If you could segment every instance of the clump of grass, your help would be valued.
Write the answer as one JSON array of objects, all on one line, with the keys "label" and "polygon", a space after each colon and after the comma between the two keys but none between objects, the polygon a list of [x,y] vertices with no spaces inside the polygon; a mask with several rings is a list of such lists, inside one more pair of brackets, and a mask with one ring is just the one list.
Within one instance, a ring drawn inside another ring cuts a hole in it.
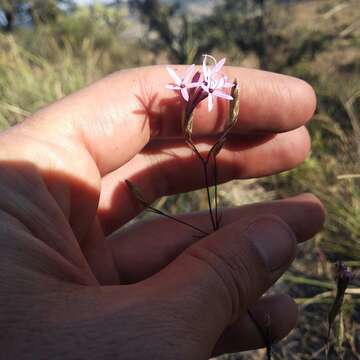
[{"label": "clump of grass", "polygon": [[[360,166],[358,125],[360,124],[360,115],[356,106],[359,94],[355,92],[347,101],[339,100],[346,115],[340,123],[324,113],[317,114],[310,128],[313,140],[313,149],[311,157],[300,167],[292,171],[272,177],[271,182],[267,180],[263,182],[266,187],[273,190],[282,197],[305,191],[313,192],[322,200],[326,207],[327,217],[323,232],[316,236],[315,242],[307,244],[299,256],[299,261],[292,268],[290,275],[285,276],[285,288],[298,302],[303,309],[299,328],[292,335],[276,352],[290,352],[293,359],[316,359],[325,357],[328,313],[332,313],[332,323],[335,330],[334,346],[329,354],[329,359],[350,358],[358,358],[359,352],[357,345],[359,302],[360,291],[358,287],[348,289],[342,295],[341,306],[335,317],[332,305],[336,296],[336,288],[329,263],[344,260],[346,265],[350,265],[356,270],[360,264]],[[303,354],[297,357],[294,353]],[[295,344],[295,348],[288,349]]]},{"label": "clump of grass", "polygon": [[[360,260],[360,254],[360,177],[360,156],[358,152],[358,136],[354,130],[345,130],[336,122],[326,115],[320,114],[314,118],[314,124],[312,128],[313,136],[313,149],[311,158],[300,167],[290,172],[272,178],[278,193],[282,196],[304,191],[310,191],[316,194],[324,202],[327,213],[327,220],[321,236],[320,246],[327,254],[330,260]],[[352,122],[360,123],[360,118],[353,118]]]},{"label": "clump of grass", "polygon": [[125,33],[126,27],[123,13],[100,6],[90,9],[86,7],[78,9],[75,13],[63,17],[56,24],[46,25],[33,29],[20,29],[13,34],[0,33],[0,109],[0,130],[21,121],[30,114],[42,107],[100,78],[109,73],[119,69],[151,62],[152,57],[137,46],[135,40],[128,39]]},{"label": "clump of grass", "polygon": [[18,44],[15,37],[0,35],[0,47],[7,50],[0,52],[0,123],[2,128],[20,121],[26,116],[43,106],[78,89],[102,75],[103,67],[99,65],[101,54],[93,49],[89,40],[84,39],[81,57],[75,57],[72,47],[60,48],[56,42],[50,40],[48,44],[52,49],[54,59],[51,63],[46,58],[30,52]]}]

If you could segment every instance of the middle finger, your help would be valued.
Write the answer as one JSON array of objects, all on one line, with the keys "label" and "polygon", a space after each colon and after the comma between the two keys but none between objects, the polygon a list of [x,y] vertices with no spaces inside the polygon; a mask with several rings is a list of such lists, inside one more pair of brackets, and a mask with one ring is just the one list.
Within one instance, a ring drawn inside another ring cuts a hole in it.
[{"label": "middle finger", "polygon": [[[141,153],[136,156],[122,167],[110,173],[103,178],[98,212],[99,218],[106,234],[109,234],[138,214],[143,208],[128,189],[125,180],[129,180],[137,186],[148,203],[152,203],[158,197],[195,190],[204,187],[204,176],[202,166],[194,152],[180,140],[154,142],[149,150]],[[310,143],[308,133],[305,126],[295,130],[271,136],[267,135],[250,136],[232,135],[227,142],[217,158],[218,168],[218,184],[234,179],[265,176],[293,168],[304,160],[308,154],[310,147]],[[198,143],[199,150],[206,156],[211,146],[209,142]],[[213,179],[212,161],[208,169],[209,177]]]}]

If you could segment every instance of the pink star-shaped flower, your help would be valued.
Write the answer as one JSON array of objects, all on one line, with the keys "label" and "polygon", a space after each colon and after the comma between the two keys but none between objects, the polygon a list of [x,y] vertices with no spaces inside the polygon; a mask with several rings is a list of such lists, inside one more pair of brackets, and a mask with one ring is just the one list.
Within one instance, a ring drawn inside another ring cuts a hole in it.
[{"label": "pink star-shaped flower", "polygon": [[217,97],[222,98],[228,100],[233,100],[232,96],[222,91],[221,90],[221,89],[226,88],[230,88],[234,86],[234,84],[226,81],[227,79],[226,77],[222,77],[218,80],[216,80],[212,78],[208,79],[208,81],[201,84],[202,89],[206,92],[208,93],[208,111],[211,112],[213,108],[214,104],[214,97]]},{"label": "pink star-shaped flower", "polygon": [[[218,63],[213,56],[209,55],[204,55],[203,66],[203,72],[204,80],[201,85],[202,89],[208,94],[208,108],[209,112],[212,111],[214,104],[214,97],[219,97],[228,100],[233,100],[232,96],[229,95],[220,89],[226,88],[230,88],[234,86],[234,84],[227,81],[227,77],[223,76],[219,79],[219,73],[222,68],[225,64],[226,58],[221,59]],[[208,67],[207,62],[208,57],[215,63],[212,67]]]},{"label": "pink star-shaped flower", "polygon": [[180,90],[181,94],[185,101],[189,101],[189,95],[188,90],[189,88],[193,88],[199,86],[199,82],[193,83],[191,81],[191,76],[195,67],[195,64],[192,64],[185,72],[181,78],[177,75],[177,74],[172,68],[168,67],[167,66],[167,70],[169,74],[175,83],[176,84],[170,84],[166,85],[167,88],[173,90]]}]

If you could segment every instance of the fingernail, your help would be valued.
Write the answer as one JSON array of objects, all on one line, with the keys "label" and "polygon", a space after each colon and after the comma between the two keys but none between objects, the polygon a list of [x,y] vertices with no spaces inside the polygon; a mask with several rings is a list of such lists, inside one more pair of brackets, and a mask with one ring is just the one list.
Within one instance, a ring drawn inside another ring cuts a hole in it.
[{"label": "fingernail", "polygon": [[267,217],[263,217],[257,220],[250,225],[247,232],[254,244],[260,255],[263,259],[269,271],[271,272],[289,265],[296,255],[297,242],[294,234],[288,225],[274,217],[271,216]]}]

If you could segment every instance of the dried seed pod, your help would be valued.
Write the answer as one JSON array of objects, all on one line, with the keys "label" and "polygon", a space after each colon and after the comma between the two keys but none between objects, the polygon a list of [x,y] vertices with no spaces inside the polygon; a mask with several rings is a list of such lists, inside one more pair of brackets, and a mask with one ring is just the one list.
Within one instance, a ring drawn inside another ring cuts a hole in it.
[{"label": "dried seed pod", "polygon": [[234,87],[232,88],[231,95],[234,99],[230,101],[229,121],[228,127],[231,128],[234,126],[238,118],[240,107],[240,89],[237,82],[237,78],[234,81]]},{"label": "dried seed pod", "polygon": [[333,303],[328,315],[328,342],[330,338],[330,333],[336,318],[341,312],[344,300],[345,294],[349,284],[354,278],[354,274],[343,264],[340,262],[336,264],[337,280],[337,284],[336,295]]},{"label": "dried seed pod", "polygon": [[183,128],[184,136],[185,140],[191,140],[193,127],[193,120],[194,116],[192,111],[187,117],[188,118],[184,120],[183,124]]}]

